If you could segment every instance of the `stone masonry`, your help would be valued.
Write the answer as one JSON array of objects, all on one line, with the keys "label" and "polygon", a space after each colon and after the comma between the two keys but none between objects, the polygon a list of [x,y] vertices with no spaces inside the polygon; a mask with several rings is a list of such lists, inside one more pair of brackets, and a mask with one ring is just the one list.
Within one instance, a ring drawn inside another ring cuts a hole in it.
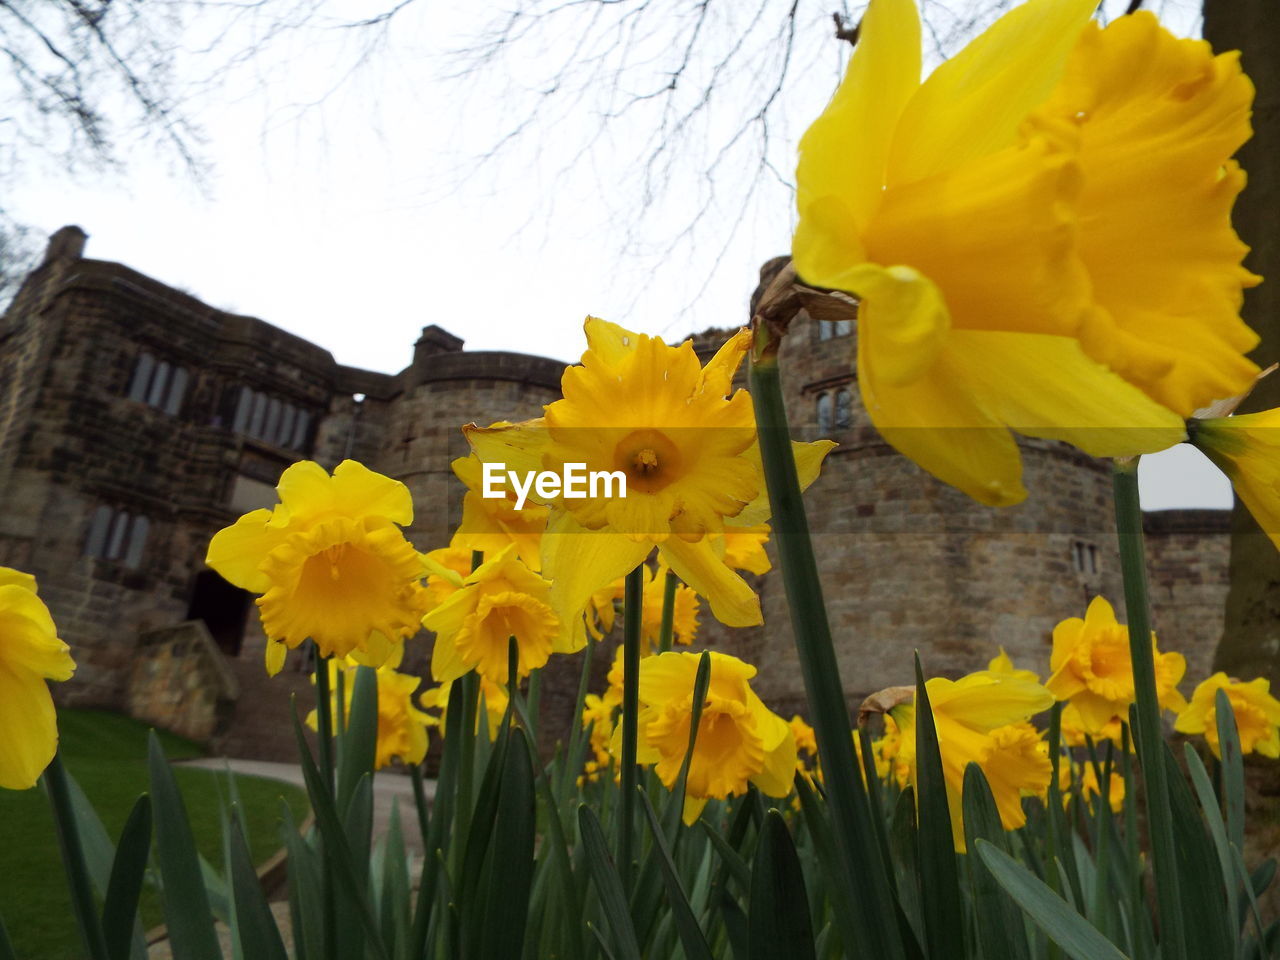
[{"label": "stone masonry", "polygon": [[[463,340],[435,326],[424,327],[408,366],[395,376],[343,366],[328,351],[257,319],[225,313],[120,264],[83,258],[86,235],[77,227],[63,227],[0,321],[0,563],[32,572],[79,664],[74,681],[54,686],[63,703],[123,709],[154,719],[178,702],[154,678],[175,674],[178,650],[216,651],[227,668],[201,667],[217,690],[205,697],[183,693],[202,716],[169,721],[243,756],[286,757],[293,751],[284,723],[290,691],[309,706],[303,657],[291,655],[292,673],[269,683],[261,666],[265,642],[249,597],[202,566],[209,536],[244,512],[275,502],[273,484],[287,464],[308,457],[330,467],[350,456],[408,484],[416,508],[409,536],[422,551],[444,546],[459,516],[461,489],[448,464],[467,450],[459,429],[463,423],[528,418],[558,396],[561,362],[516,353],[463,351]],[[1065,616],[1079,616],[1097,592],[1119,603],[1120,586],[1107,466],[1058,443],[1023,443],[1028,501],[1014,509],[990,510],[932,479],[881,441],[862,409],[852,368],[857,325],[813,321],[802,314],[791,327],[781,358],[788,409],[798,438],[830,437],[840,444],[806,498],[850,704],[877,688],[910,680],[912,649],[919,649],[928,672],[954,675],[982,666],[1002,644],[1020,665],[1046,670],[1052,625]],[[1147,516],[1152,583],[1162,647],[1186,652],[1193,682],[1203,677],[1221,631],[1226,587],[1227,511],[1168,511]],[[765,626],[733,631],[714,624],[703,606],[703,640],[763,666],[756,688],[779,711],[802,710],[803,693],[780,577],[760,577]],[[542,689],[544,717],[563,730],[581,665],[556,657]],[[212,644],[155,644],[167,629],[200,620]],[[425,633],[411,643],[407,664],[425,673],[431,643]],[[710,355],[730,331],[709,330],[693,338],[699,354]]]}]

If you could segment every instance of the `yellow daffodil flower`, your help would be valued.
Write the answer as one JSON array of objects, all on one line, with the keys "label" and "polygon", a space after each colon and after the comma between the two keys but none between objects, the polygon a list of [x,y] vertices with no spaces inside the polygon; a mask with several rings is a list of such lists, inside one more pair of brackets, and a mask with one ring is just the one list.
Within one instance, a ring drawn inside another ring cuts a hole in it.
[{"label": "yellow daffodil flower", "polygon": [[597,779],[599,770],[607,767],[610,759],[610,745],[614,732],[616,709],[620,702],[606,695],[586,694],[580,722],[584,730],[590,727],[590,744],[593,754],[593,759],[588,761],[586,773],[589,780]]},{"label": "yellow daffodil flower", "polygon": [[[712,651],[709,683],[687,780],[684,821],[692,825],[709,799],[722,799],[745,792],[750,782],[769,796],[783,798],[791,792],[797,757],[795,740],[787,722],[767,709],[748,685],[757,669],[734,657]],[[669,788],[674,785],[687,751],[692,715],[692,696],[700,658],[699,654],[669,652],[642,659],[640,668],[637,761],[653,765],[660,780]],[[620,756],[620,724],[610,750]]]},{"label": "yellow daffodil flower", "polygon": [[518,674],[522,677],[548,661],[561,624],[549,605],[551,583],[529,569],[519,560],[516,544],[512,544],[468,575],[462,586],[423,618],[423,625],[436,634],[432,660],[432,676],[439,682],[455,680],[473,668],[497,684],[508,678],[509,638],[515,637],[518,649]]},{"label": "yellow daffodil flower", "polygon": [[528,568],[536,572],[541,569],[540,540],[547,523],[548,508],[527,502],[522,509],[516,509],[516,496],[509,486],[503,486],[503,497],[483,497],[482,475],[483,463],[473,455],[453,460],[451,468],[467,489],[463,499],[462,519],[451,541],[451,547],[480,551],[487,555],[496,554],[513,542],[516,546],[518,555]]},{"label": "yellow daffodil flower", "polygon": [[[399,673],[389,667],[377,668],[377,705],[378,717],[377,740],[374,769],[383,769],[397,761],[412,766],[422,763],[428,748],[428,732],[431,718],[413,705],[412,695],[422,681],[418,677]],[[343,716],[349,719],[359,664],[351,660],[331,660],[327,662],[333,711],[337,710],[338,685],[337,678],[340,672],[345,673]],[[305,721],[311,729],[318,730],[318,713],[313,709]]]},{"label": "yellow daffodil flower", "polygon": [[1191,441],[1229,477],[1237,494],[1268,537],[1280,550],[1280,408],[1263,412],[1191,421]]},{"label": "yellow daffodil flower", "polygon": [[[660,563],[656,571],[651,573],[647,565],[643,569],[643,595],[641,629],[641,642],[647,652],[658,650],[661,634],[661,625],[664,602],[665,582],[668,569]],[[683,584],[679,584],[676,589],[673,604],[673,624],[672,637],[673,643],[686,646],[692,644],[699,626],[698,617],[700,603],[694,590]]]},{"label": "yellow daffodil flower", "polygon": [[998,655],[989,662],[988,672],[1012,675],[1032,683],[1040,683],[1039,676],[1034,671],[1017,669],[1006,651],[1001,647]]},{"label": "yellow daffodil flower", "polygon": [[1280,702],[1271,693],[1268,679],[1260,678],[1245,682],[1230,679],[1224,672],[1217,672],[1197,686],[1189,703],[1178,716],[1174,727],[1178,732],[1203,735],[1215,756],[1220,757],[1220,744],[1217,731],[1216,696],[1218,690],[1224,690],[1232,707],[1243,754],[1256,753],[1273,758],[1280,757]]},{"label": "yellow daffodil flower", "polygon": [[1127,722],[1127,711],[1124,719],[1115,714],[1099,728],[1091,728],[1086,725],[1082,717],[1078,706],[1072,701],[1068,701],[1063,708],[1060,719],[1060,734],[1063,745],[1074,747],[1085,747],[1090,739],[1096,744],[1109,740],[1118,748],[1123,746],[1122,724]]},{"label": "yellow daffodil flower", "polygon": [[[1058,700],[1068,701],[1077,709],[1083,731],[1096,737],[1111,732],[1110,725],[1116,717],[1128,717],[1128,707],[1135,699],[1128,627],[1118,623],[1110,603],[1099,595],[1091,601],[1084,619],[1070,618],[1059,623],[1053,630],[1053,650],[1050,663],[1051,675],[1046,685]],[[1186,670],[1185,658],[1177,652],[1159,653],[1153,632],[1152,643],[1159,706],[1176,712],[1186,708],[1186,701],[1177,688]]]},{"label": "yellow daffodil flower", "polygon": [[428,552],[425,556],[425,561],[429,571],[426,582],[426,602],[428,610],[435,608],[460,588],[462,583],[472,572],[472,550],[466,547],[450,546]]},{"label": "yellow daffodil flower", "polygon": [[1184,437],[1182,419],[1209,401],[1241,392],[1258,370],[1245,356],[1258,338],[1238,317],[1243,288],[1258,281],[1240,265],[1246,250],[1230,226],[1230,210],[1245,176],[1230,157],[1249,136],[1252,87],[1233,52],[1216,57],[1203,41],[1175,39],[1147,11],[1117,18],[1105,30],[1090,21],[1097,0],[1030,0],[1014,9],[921,82],[921,25],[914,0],[871,0],[843,84],[801,141],[797,177],[798,225],[792,246],[796,271],[806,283],[849,292],[859,299],[858,380],[870,418],[889,442],[934,475],[986,504],[1007,505],[1024,499],[1019,452],[1010,431],[1072,443],[1094,456],[1128,456],[1165,449]]},{"label": "yellow daffodil flower", "polygon": [[805,755],[810,759],[816,759],[818,752],[814,729],[804,719],[801,715],[795,714],[788,723],[796,744],[797,752]]},{"label": "yellow daffodil flower", "polygon": [[36,580],[28,574],[6,567],[0,567],[0,789],[23,790],[33,787],[56,753],[58,741],[56,713],[46,680],[63,681],[70,679],[75,669],[69,646],[60,639],[48,608],[37,596]]},{"label": "yellow daffodil flower", "polygon": [[770,537],[770,526],[766,523],[751,526],[743,526],[733,523],[726,524],[723,534],[713,535],[713,540],[718,537],[722,538],[724,549],[723,562],[731,568],[761,575],[769,571],[772,564],[764,548]]},{"label": "yellow daffodil flower", "polygon": [[[925,682],[933,710],[956,849],[965,850],[962,798],[964,773],[970,762],[977,763],[987,778],[1005,829],[1016,829],[1026,823],[1021,796],[1043,794],[1052,776],[1052,767],[1042,735],[1028,721],[1031,716],[1051,707],[1054,697],[1043,686],[1014,674],[984,671],[954,681],[936,677]],[[915,704],[906,703],[893,707],[891,713],[898,726],[897,761],[907,766],[910,784],[916,785]]]},{"label": "yellow daffodil flower", "polygon": [[[483,706],[489,740],[495,740],[501,727],[508,703],[509,697],[505,686],[480,675],[480,702]],[[446,736],[448,703],[455,681],[447,681],[421,693],[418,699],[422,708],[428,712],[427,725],[438,728],[441,736]],[[475,727],[478,733],[481,716],[477,715]]]},{"label": "yellow daffodil flower", "polygon": [[[1079,792],[1087,807],[1093,807],[1092,800],[1100,794],[1098,775],[1093,763],[1072,764],[1063,759],[1059,769],[1059,787],[1064,808],[1068,807],[1072,797],[1071,786],[1074,780],[1078,785]],[[1125,785],[1123,775],[1113,770],[1111,776],[1108,797],[1109,806],[1113,813],[1122,813],[1125,795]]]},{"label": "yellow daffodil flower", "polygon": [[426,573],[421,555],[406,541],[399,527],[412,522],[412,502],[408,489],[401,483],[371,471],[354,460],[341,462],[331,476],[314,461],[297,462],[284,471],[276,488],[281,501],[272,509],[254,510],[212,537],[205,562],[232,584],[261,595],[257,601],[268,642],[268,672],[275,674],[283,664],[285,648],[293,649],[311,637],[323,656],[355,656],[371,666],[381,666],[405,639],[417,632],[428,601],[420,580]]},{"label": "yellow daffodil flower", "polygon": [[[593,317],[585,323],[588,346],[580,366],[567,367],[562,382],[564,398],[546,406],[544,417],[522,423],[463,428],[478,458],[526,477],[545,471],[563,476],[566,464],[584,464],[587,472],[621,473],[626,479],[626,497],[602,484],[581,498],[532,491],[529,499],[551,507],[547,530],[542,539],[543,572],[553,581],[552,604],[565,630],[564,646],[572,652],[585,644],[587,629],[582,617],[593,594],[639,566],[656,547],[663,562],[709,603],[714,615],[729,626],[746,626],[761,623],[759,600],[748,584],[726,564],[709,535],[723,533],[727,518],[748,526],[765,522],[769,517],[751,402],[744,390],[731,394],[733,376],[751,343],[748,331],[737,332],[703,368],[689,341],[675,347]],[[831,443],[794,444],[802,486],[812,482]]]}]

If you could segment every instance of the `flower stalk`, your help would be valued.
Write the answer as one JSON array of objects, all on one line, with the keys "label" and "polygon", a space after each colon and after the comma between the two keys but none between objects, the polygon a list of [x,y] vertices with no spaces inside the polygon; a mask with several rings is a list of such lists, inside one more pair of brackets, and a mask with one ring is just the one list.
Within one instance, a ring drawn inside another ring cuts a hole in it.
[{"label": "flower stalk", "polygon": [[659,641],[659,652],[669,652],[672,647],[676,593],[679,585],[679,580],[673,572],[668,570],[665,575],[662,613],[661,618]]},{"label": "flower stalk", "polygon": [[623,678],[621,783],[618,828],[618,868],[622,877],[624,889],[630,891],[632,883],[632,870],[636,788],[638,783],[637,750],[638,731],[640,646],[643,604],[643,565],[639,565],[626,576],[624,599],[624,671]]},{"label": "flower stalk", "polygon": [[319,766],[324,781],[332,795],[334,791],[333,730],[332,700],[330,686],[329,657],[320,655],[318,645],[316,651],[316,673],[317,723]]},{"label": "flower stalk", "polygon": [[1138,457],[1115,461],[1113,474],[1117,527],[1135,693],[1135,743],[1145,795],[1154,861],[1153,871],[1160,919],[1162,956],[1181,959],[1184,955],[1184,935],[1167,767],[1161,754],[1164,748],[1152,646],[1141,510],[1137,478]]},{"label": "flower stalk", "polygon": [[901,958],[904,950],[895,924],[884,921],[894,916],[889,877],[874,838],[868,798],[863,789],[851,737],[851,726],[826,612],[793,453],[777,363],[778,332],[758,316],[755,320],[755,341],[749,371],[760,448],[773,521],[775,542],[808,700],[831,803],[836,840],[857,889],[850,899],[859,915],[853,924],[862,934],[862,942],[850,946],[850,952],[885,958]]}]

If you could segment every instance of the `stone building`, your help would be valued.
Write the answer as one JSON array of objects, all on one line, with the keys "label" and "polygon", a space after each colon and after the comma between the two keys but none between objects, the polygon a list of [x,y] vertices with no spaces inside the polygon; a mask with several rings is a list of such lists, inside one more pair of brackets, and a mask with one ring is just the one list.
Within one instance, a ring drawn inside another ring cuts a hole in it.
[{"label": "stone building", "polygon": [[[83,258],[86,235],[78,227],[63,227],[0,321],[0,563],[32,572],[79,664],[75,680],[56,686],[64,703],[125,710],[245,755],[287,754],[286,689],[304,690],[306,673],[297,670],[267,685],[262,665],[263,642],[249,596],[202,566],[211,534],[247,510],[275,502],[273,484],[289,462],[310,457],[330,467],[349,455],[408,484],[416,507],[410,538],[424,551],[445,544],[457,517],[461,493],[448,464],[465,450],[460,424],[531,417],[559,394],[560,362],[516,353],[463,351],[463,340],[433,325],[424,328],[406,369],[391,375],[343,366],[326,350],[254,318],[225,313],[120,264]],[[909,680],[913,647],[933,673],[959,673],[982,665],[1002,644],[1016,660],[1045,669],[1052,624],[1083,611],[1092,594],[1121,597],[1107,467],[1059,444],[1024,444],[1029,500],[1018,507],[995,512],[934,481],[886,445],[869,425],[850,372],[854,327],[799,318],[783,349],[786,397],[797,435],[840,442],[807,498],[846,686],[852,702],[873,689]],[[1149,516],[1152,580],[1163,647],[1186,651],[1202,677],[1221,629],[1227,562],[1227,511],[1173,511]],[[802,691],[780,578],[761,577],[765,627],[731,632],[703,620],[708,641],[764,664],[757,688],[779,710],[800,709]],[[556,711],[578,668],[566,663],[547,679],[544,709]],[[700,353],[716,349],[725,331],[707,331],[694,339]],[[414,642],[423,664],[428,640]]]}]

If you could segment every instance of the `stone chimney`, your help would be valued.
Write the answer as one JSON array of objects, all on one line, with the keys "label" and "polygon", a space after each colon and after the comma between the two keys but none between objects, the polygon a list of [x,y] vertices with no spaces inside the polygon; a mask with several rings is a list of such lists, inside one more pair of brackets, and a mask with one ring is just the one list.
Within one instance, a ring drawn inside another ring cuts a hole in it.
[{"label": "stone chimney", "polygon": [[50,237],[47,245],[42,267],[55,261],[66,260],[77,260],[82,258],[88,236],[83,229],[75,225],[67,225],[54,232]]},{"label": "stone chimney", "polygon": [[423,328],[420,338],[415,342],[413,366],[417,368],[421,368],[428,364],[428,358],[434,355],[460,352],[463,347],[464,340],[433,324]]}]

